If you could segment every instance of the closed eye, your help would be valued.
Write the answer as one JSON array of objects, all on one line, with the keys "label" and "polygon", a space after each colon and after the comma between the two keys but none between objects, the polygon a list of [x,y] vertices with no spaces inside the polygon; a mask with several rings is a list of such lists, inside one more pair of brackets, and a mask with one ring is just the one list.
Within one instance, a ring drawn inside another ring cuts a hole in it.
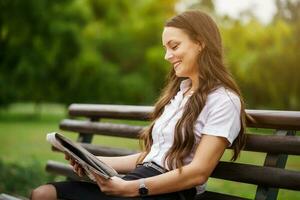
[{"label": "closed eye", "polygon": [[176,50],[177,49],[179,45],[173,45],[175,46],[171,47],[172,50]]}]

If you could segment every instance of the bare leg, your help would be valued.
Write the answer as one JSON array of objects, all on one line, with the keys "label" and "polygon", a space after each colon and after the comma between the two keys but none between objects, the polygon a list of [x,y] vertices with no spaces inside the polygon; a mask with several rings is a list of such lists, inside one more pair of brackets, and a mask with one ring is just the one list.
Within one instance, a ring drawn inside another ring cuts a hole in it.
[{"label": "bare leg", "polygon": [[31,196],[31,200],[56,200],[57,198],[56,194],[56,190],[54,186],[49,184],[45,185],[40,186],[32,191]]}]

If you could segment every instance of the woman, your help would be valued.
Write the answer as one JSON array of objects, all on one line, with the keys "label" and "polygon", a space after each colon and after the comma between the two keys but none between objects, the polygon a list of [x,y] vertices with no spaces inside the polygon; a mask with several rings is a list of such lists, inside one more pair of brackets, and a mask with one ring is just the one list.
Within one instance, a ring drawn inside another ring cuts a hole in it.
[{"label": "woman", "polygon": [[[32,194],[32,199],[100,199],[104,200],[119,199],[173,199],[193,199],[196,194],[204,192],[206,182],[228,146],[232,146],[233,150],[232,160],[236,160],[245,142],[244,130],[245,126],[245,115],[244,106],[239,89],[224,65],[223,61],[221,37],[218,28],[212,19],[206,14],[200,11],[187,11],[172,18],[166,22],[162,35],[162,43],[166,51],[165,58],[172,65],[167,85],[158,101],[152,114],[152,124],[140,135],[144,145],[144,151],[133,155],[121,157],[98,157],[120,172],[128,174],[123,178],[113,177],[108,181],[96,175],[97,179],[97,184],[81,182],[64,182],[47,184],[34,190]],[[84,173],[81,167],[71,160],[74,169],[80,176]]]}]

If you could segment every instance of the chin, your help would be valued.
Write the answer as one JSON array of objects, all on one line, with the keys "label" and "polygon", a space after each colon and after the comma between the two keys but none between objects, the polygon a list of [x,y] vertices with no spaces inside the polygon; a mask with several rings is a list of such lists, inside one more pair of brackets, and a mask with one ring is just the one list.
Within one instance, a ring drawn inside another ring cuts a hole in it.
[{"label": "chin", "polygon": [[178,77],[183,77],[180,73],[176,72],[175,71],[175,75]]},{"label": "chin", "polygon": [[178,77],[183,78],[183,77],[187,77],[185,74],[179,71],[175,71],[175,75]]}]

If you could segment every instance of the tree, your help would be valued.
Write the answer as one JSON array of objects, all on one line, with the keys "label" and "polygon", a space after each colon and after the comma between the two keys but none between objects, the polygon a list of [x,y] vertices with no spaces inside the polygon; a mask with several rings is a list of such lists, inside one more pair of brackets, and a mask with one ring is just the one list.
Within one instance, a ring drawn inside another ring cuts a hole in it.
[{"label": "tree", "polygon": [[[159,4],[157,0],[145,1],[140,0],[133,3],[128,0],[121,1],[69,0],[41,0],[37,2],[33,0],[24,1],[20,0],[0,0],[1,7],[0,22],[1,28],[0,43],[1,47],[0,62],[1,71],[0,82],[8,85],[0,88],[0,103],[9,103],[15,101],[32,101],[37,103],[48,101],[61,102],[67,104],[74,102],[120,103],[150,103],[158,92],[157,77],[162,78],[160,72],[165,73],[163,62],[157,62],[157,68],[158,76],[144,76],[143,73],[152,73],[147,63],[148,55],[159,55],[152,50],[157,50],[160,45],[160,36],[164,20],[173,14],[174,0],[169,0]],[[152,49],[151,53],[147,53],[148,49]],[[157,84],[153,87],[153,82]]]}]

